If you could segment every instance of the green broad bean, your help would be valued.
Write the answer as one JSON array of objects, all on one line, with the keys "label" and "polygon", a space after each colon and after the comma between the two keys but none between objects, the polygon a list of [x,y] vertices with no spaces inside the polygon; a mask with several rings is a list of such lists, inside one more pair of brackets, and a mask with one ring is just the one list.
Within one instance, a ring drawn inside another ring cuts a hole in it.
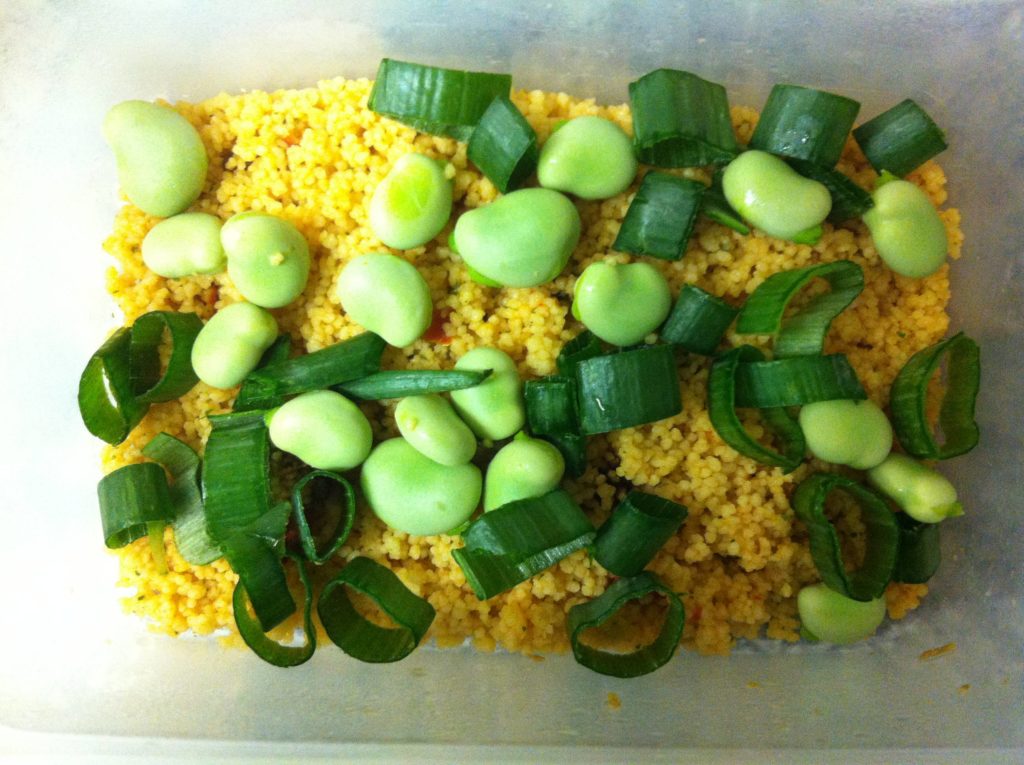
[{"label": "green broad bean", "polygon": [[945,261],[948,251],[948,241],[945,227],[936,209],[924,191],[914,184],[904,180],[891,180],[878,187],[873,194],[874,206],[861,217],[871,233],[879,256],[892,271],[904,276],[918,278],[934,274]]},{"label": "green broad bean", "polygon": [[595,116],[582,116],[567,121],[550,135],[541,150],[537,170],[539,183],[543,187],[572,194],[580,198],[589,200],[606,199],[627,190],[636,176],[638,165],[631,139],[618,125],[606,119]]},{"label": "green broad bean", "polygon": [[376,333],[392,346],[404,347],[419,339],[431,324],[433,311],[429,287],[415,266],[400,258],[385,252],[357,256],[345,266],[338,278],[336,293],[344,309],[351,318],[368,330]]},{"label": "green broad bean", "polygon": [[831,209],[831,197],[827,188],[821,183],[801,176],[780,158],[763,151],[749,150],[742,153],[725,168],[722,179],[723,192],[728,202],[744,219],[770,236],[791,240],[822,223]]},{"label": "green broad bean", "polygon": [[478,274],[502,286],[517,287],[532,287],[551,281],[563,270],[580,237],[581,223],[576,207],[565,195],[549,189],[531,188],[512,192],[485,206],[466,212],[457,221],[454,230],[456,248],[466,264]]},{"label": "green broad bean", "polygon": [[466,522],[478,506],[482,488],[481,470],[471,463],[447,467],[428,458],[402,438],[393,438],[378,444],[362,466],[361,487],[371,509],[383,522],[393,529],[414,535],[423,536],[448,533]]},{"label": "green broad bean", "polygon": [[240,384],[257,365],[263,353],[273,344],[278,334],[277,324],[273,316],[263,308],[246,302],[240,302],[228,306],[217,312],[200,331],[192,347],[191,358],[193,369],[201,381],[215,388],[228,389]]},{"label": "green broad bean", "polygon": [[160,217],[170,217],[187,209],[199,196],[204,185],[208,166],[206,150],[198,133],[189,121],[172,108],[144,101],[131,100],[117,104],[108,111],[103,124],[103,135],[115,154],[121,187],[131,202],[148,214]]},{"label": "green broad bean", "polygon": [[525,422],[525,407],[522,391],[522,384],[514,361],[500,349],[481,347],[470,351],[461,357],[455,365],[456,370],[493,370],[492,374],[477,386],[451,392],[452,402],[457,412],[478,437],[494,441],[509,437],[521,430]]},{"label": "green broad bean", "polygon": [[400,158],[374,192],[369,207],[369,223],[374,233],[385,245],[399,249],[411,249],[427,243],[440,233],[450,218],[452,206],[452,182],[446,171],[448,165],[421,154],[409,153]]},{"label": "green broad bean", "polygon": [[235,214],[221,228],[221,241],[227,260],[227,273],[238,290],[249,302],[267,308],[283,307],[299,296],[305,287],[310,269],[310,255],[307,241],[294,225],[278,217],[254,211]]},{"label": "green broad bean", "polygon": [[369,422],[358,406],[341,394],[327,389],[300,394],[265,416],[271,442],[278,448],[297,457],[311,467],[323,470],[344,471],[362,464],[369,454],[372,444],[372,430]]},{"label": "green broad bean", "polygon": [[446,466],[465,464],[473,458],[477,449],[477,441],[472,431],[458,416],[447,400],[436,394],[427,394],[404,398],[396,405],[395,420],[400,433],[413,447],[432,460]]},{"label": "green broad bean", "polygon": [[663,323],[671,310],[672,300],[669,286],[664,276],[652,265],[640,262],[622,265],[604,262],[595,262],[588,266],[576,281],[573,297],[572,314],[600,339],[618,346],[627,346],[639,343]]},{"label": "green broad bean", "polygon": [[885,596],[865,602],[856,601],[830,589],[824,583],[803,587],[797,597],[798,612],[804,629],[813,637],[819,640],[836,644],[850,644],[872,636],[885,618],[886,611]]},{"label": "green broad bean", "polygon": [[867,476],[871,483],[895,502],[912,518],[923,523],[937,523],[946,518],[963,515],[962,504],[958,501],[956,489],[942,474],[902,454],[892,453],[880,464],[868,471]]},{"label": "green broad bean", "polygon": [[484,483],[484,510],[489,511],[516,500],[542,496],[558,487],[565,472],[564,459],[556,447],[544,440],[529,437],[521,431],[514,439],[495,454],[488,466]]},{"label": "green broad bean", "polygon": [[199,212],[177,214],[160,222],[146,234],[141,246],[142,257],[146,266],[158,275],[169,278],[180,278],[198,274],[217,274],[225,269],[226,259],[220,238],[222,223],[217,216]]},{"label": "green broad bean", "polygon": [[884,412],[870,400],[859,401],[849,400],[829,400],[808,404],[802,407],[799,414],[799,423],[805,436],[808,449],[816,458],[832,463],[846,465],[861,470],[873,468],[884,460],[891,451],[893,439],[893,430]]}]

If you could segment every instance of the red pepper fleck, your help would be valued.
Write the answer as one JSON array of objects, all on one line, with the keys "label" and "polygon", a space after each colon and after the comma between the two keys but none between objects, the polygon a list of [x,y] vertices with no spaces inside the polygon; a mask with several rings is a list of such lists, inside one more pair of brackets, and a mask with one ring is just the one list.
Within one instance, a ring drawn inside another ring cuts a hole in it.
[{"label": "red pepper fleck", "polygon": [[439,344],[450,344],[453,338],[445,334],[444,329],[444,325],[451,313],[451,308],[434,309],[432,323],[421,337],[425,340]]},{"label": "red pepper fleck", "polygon": [[688,620],[692,623],[695,624],[699,623],[702,615],[702,606],[698,604],[693,607],[690,611]]}]

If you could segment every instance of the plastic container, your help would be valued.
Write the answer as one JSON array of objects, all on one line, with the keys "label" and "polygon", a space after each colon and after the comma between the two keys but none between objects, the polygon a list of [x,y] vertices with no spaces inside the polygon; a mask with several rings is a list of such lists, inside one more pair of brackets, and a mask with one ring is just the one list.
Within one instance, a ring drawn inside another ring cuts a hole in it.
[{"label": "plastic container", "polygon": [[[1019,119],[1024,110],[1024,9],[1017,2],[785,3],[605,3],[347,2],[302,3],[54,4],[8,0],[0,11],[0,198],[4,296],[0,400],[6,403],[2,496],[6,531],[0,538],[3,571],[0,751],[135,756],[148,762],[189,755],[217,761],[303,758],[565,761],[1024,761],[1024,679],[1021,547],[1024,501],[1021,334],[1024,330],[1024,148]],[[630,79],[660,65],[691,69],[728,86],[732,103],[760,106],[773,83],[783,80],[837,90],[861,100],[865,119],[908,95],[918,99],[947,130],[952,149],[941,158],[950,179],[950,203],[962,210],[968,246],[954,270],[954,321],[983,345],[984,386],[979,406],[983,446],[948,466],[968,509],[943,535],[945,563],[924,606],[873,641],[842,649],[745,642],[728,660],[683,653],[663,671],[631,682],[593,675],[562,656],[539,663],[518,656],[425,650],[394,666],[364,666],[326,648],[302,668],[283,672],[210,641],[173,640],[152,634],[118,609],[115,560],[102,552],[94,498],[99,448],[79,424],[73,393],[79,371],[102,334],[120,321],[103,291],[101,271],[110,262],[101,249],[116,207],[115,168],[98,130],[107,106],[128,97],[204,98],[224,89],[298,87],[335,75],[370,76],[384,54],[445,65],[512,71],[518,87],[543,87],[620,103]],[[928,662],[917,659],[923,650],[956,641],[957,652]],[[622,697],[618,712],[606,705],[610,690]]]}]

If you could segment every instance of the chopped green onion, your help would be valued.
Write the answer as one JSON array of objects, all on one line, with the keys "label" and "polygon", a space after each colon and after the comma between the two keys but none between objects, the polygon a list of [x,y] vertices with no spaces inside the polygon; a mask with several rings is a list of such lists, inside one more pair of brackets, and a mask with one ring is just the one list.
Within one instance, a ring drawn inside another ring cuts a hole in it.
[{"label": "chopped green onion", "polygon": [[539,152],[536,133],[507,95],[497,95],[489,105],[473,131],[468,143],[467,158],[476,165],[501,193],[506,193],[519,187],[536,168],[539,156]]},{"label": "chopped green onion", "polygon": [[649,346],[591,358],[577,364],[576,373],[582,433],[591,435],[649,423],[674,416],[682,410],[679,380],[672,345],[662,344]]},{"label": "chopped green onion", "polygon": [[106,475],[98,484],[98,497],[105,545],[110,549],[120,548],[147,535],[151,523],[164,524],[173,520],[173,509],[166,477],[162,468],[154,463],[141,463],[124,466]]},{"label": "chopped green onion", "polygon": [[222,557],[221,549],[211,540],[207,530],[204,508],[199,482],[200,458],[192,448],[178,439],[165,433],[159,433],[141,450],[145,456],[163,466],[171,476],[170,497],[174,512],[173,524],[175,545],[183,559],[194,565],[206,565]]},{"label": "chopped green onion", "polygon": [[[435,610],[430,603],[412,593],[390,569],[368,558],[358,557],[350,561],[340,573],[326,584],[320,597],[317,608],[320,619],[329,638],[348,655],[365,662],[380,663],[399,661],[412,652],[427,633],[435,616]],[[386,628],[375,625],[358,613],[345,591],[346,585],[370,598],[397,624],[397,628]]]},{"label": "chopped green onion", "polygon": [[[344,477],[332,471],[314,470],[304,476],[295,484],[292,494],[292,505],[303,552],[307,561],[320,565],[330,560],[347,539],[352,529],[356,514],[354,490]],[[318,550],[317,540],[312,532],[302,496],[304,487],[319,479],[324,479],[338,485],[341,489],[342,495],[338,502],[338,510],[335,514],[336,520],[333,529],[319,535],[322,540]]]},{"label": "chopped green onion", "polygon": [[[702,198],[701,213],[713,221],[743,235],[749,235],[750,228],[729,204],[725,197],[719,180],[718,185],[713,185],[706,190]],[[717,179],[721,177],[716,174]]]},{"label": "chopped green onion", "polygon": [[385,341],[375,333],[365,332],[353,338],[305,355],[275,363],[251,373],[244,382],[234,405],[235,412],[271,408],[282,404],[286,396],[327,388],[364,377],[379,371],[381,356],[386,345]]},{"label": "chopped green onion", "polygon": [[860,107],[857,101],[836,94],[795,85],[777,84],[773,88],[765,105],[749,145],[751,149],[761,150],[789,158],[804,160],[826,169],[833,168],[839,159]]},{"label": "chopped green onion", "polygon": [[628,84],[632,113],[634,138],[639,160],[643,163],[659,167],[683,167],[726,163],[736,156],[738,149],[730,117],[726,88],[687,72],[669,69],[657,69]]},{"label": "chopped green onion", "polygon": [[[776,358],[820,354],[824,346],[825,336],[833,319],[856,299],[863,289],[864,281],[862,268],[852,261],[842,260],[835,262],[815,265],[784,271],[768,277],[749,297],[738,316],[736,330],[738,334],[775,335],[773,350]],[[815,278],[822,278],[829,283],[830,291],[811,299],[797,312],[784,319],[786,309],[792,299]]]},{"label": "chopped green onion", "polygon": [[899,532],[899,550],[892,579],[896,582],[919,584],[927,582],[936,572],[941,562],[940,537],[940,523],[925,523],[915,520],[905,513],[895,513]]},{"label": "chopped green onion", "polygon": [[676,532],[687,516],[687,507],[655,495],[634,490],[630,492],[614,510],[597,532],[593,555],[594,559],[615,576],[628,577],[640,573],[660,549]]},{"label": "chopped green onion", "polygon": [[293,558],[297,566],[304,594],[303,615],[303,630],[306,643],[300,646],[283,645],[272,640],[266,635],[257,619],[252,618],[248,611],[249,598],[242,583],[237,584],[233,594],[232,603],[235,622],[241,637],[257,656],[273,666],[282,667],[293,667],[303,664],[311,658],[316,648],[316,632],[312,622],[312,589],[303,560]]},{"label": "chopped green onion", "polygon": [[612,248],[619,251],[671,260],[680,260],[686,250],[706,188],[703,183],[660,172],[647,172],[628,209]]},{"label": "chopped green onion", "polygon": [[823,228],[821,223],[796,234],[791,237],[791,241],[796,244],[802,244],[812,246],[818,242],[823,234]]},{"label": "chopped green onion", "polygon": [[[685,623],[685,613],[683,605],[677,594],[666,587],[650,572],[645,571],[636,576],[620,579],[611,584],[601,596],[570,608],[567,619],[570,639],[576,661],[587,668],[604,675],[622,678],[630,678],[650,673],[667,663],[672,657],[679,643]],[[599,626],[616,614],[627,603],[653,593],[664,595],[668,608],[662,628],[655,641],[628,654],[607,652],[583,644],[581,638],[586,629]]]},{"label": "chopped green onion", "polygon": [[144,417],[150,406],[135,399],[130,380],[130,352],[131,330],[126,326],[115,332],[90,358],[80,379],[78,393],[78,401],[81,417],[89,432],[110,444],[118,444],[124,441],[132,430]]},{"label": "chopped green onion", "polygon": [[291,350],[291,338],[289,334],[285,333],[279,335],[273,343],[263,354],[255,369],[259,369],[288,360]]},{"label": "chopped green onion", "polygon": [[[276,545],[261,534],[246,531],[234,534],[223,543],[224,556],[239,579],[239,583],[247,595],[262,631],[267,632],[282,622],[295,611],[296,603],[289,589],[281,558],[280,545]],[[268,519],[262,525],[279,525],[283,537],[284,528],[278,506],[267,512]],[[283,507],[290,509],[289,505],[281,503]]]},{"label": "chopped green onion", "polygon": [[425,133],[450,136],[462,141],[468,141],[475,127],[495,97],[509,94],[511,86],[511,75],[453,70],[384,58],[380,63],[374,85],[369,97],[368,106],[373,111],[401,122]]},{"label": "chopped green onion", "polygon": [[237,532],[246,530],[270,509],[269,462],[269,438],[262,411],[210,416],[212,429],[205,448],[202,482],[207,528],[213,542],[222,545]]},{"label": "chopped green onion", "polygon": [[166,557],[166,549],[164,539],[164,533],[167,524],[160,521],[156,521],[147,523],[147,534],[151,553],[157,573],[165,576],[168,572]]},{"label": "chopped green onion", "polygon": [[590,330],[585,330],[566,343],[561,350],[557,359],[559,374],[565,377],[574,378],[576,365],[582,361],[602,354],[603,350],[601,342]]},{"label": "chopped green onion", "polygon": [[693,285],[687,283],[682,289],[666,321],[658,333],[662,342],[673,344],[688,352],[704,355],[713,355],[729,327],[739,311],[724,301]]},{"label": "chopped green onion", "polygon": [[712,365],[708,382],[708,411],[713,428],[726,443],[741,454],[761,463],[782,468],[785,473],[792,472],[802,463],[806,449],[805,439],[798,422],[782,407],[764,408],[761,412],[764,423],[783,443],[783,452],[779,453],[765,447],[751,437],[736,414],[735,377],[741,362],[758,361],[764,358],[761,352],[750,346],[740,346],[718,357]]},{"label": "chopped green onion", "polygon": [[[130,352],[130,372],[132,387],[138,401],[145,404],[170,401],[179,398],[193,388],[198,380],[191,363],[191,352],[194,341],[204,324],[196,314],[165,311],[153,311],[140,316],[131,327]],[[164,374],[160,375],[161,367],[159,349],[163,342],[165,331],[170,336],[171,350]]]},{"label": "chopped green onion", "polygon": [[391,370],[377,372],[364,377],[334,386],[334,390],[354,399],[370,400],[395,399],[424,394],[446,392],[473,387],[481,383],[491,374],[490,370]]},{"label": "chopped green onion", "polygon": [[823,356],[799,356],[760,362],[741,362],[736,369],[735,406],[765,409],[778,407],[797,406],[824,400],[845,399],[864,400],[867,396],[854,370],[843,353]]},{"label": "chopped green onion", "polygon": [[858,127],[852,133],[872,166],[880,173],[886,171],[900,177],[905,176],[929,159],[944,151],[948,147],[943,132],[923,109],[911,99],[907,99]]},{"label": "chopped green onion", "polygon": [[476,596],[483,601],[508,590],[576,551],[584,548],[593,541],[596,534],[592,524],[568,493],[563,490],[555,490],[541,497],[524,499],[509,503],[484,514],[471,524],[463,535],[465,547],[453,551],[452,555],[463,571]]},{"label": "chopped green onion", "polygon": [[544,378],[527,381],[524,386],[527,425],[530,432],[547,440],[557,447],[565,460],[566,468],[570,475],[578,477],[586,470],[586,438],[580,431],[575,379],[561,376],[549,376]]},{"label": "chopped green onion", "polygon": [[831,209],[827,218],[830,222],[838,223],[860,217],[875,205],[871,195],[839,170],[822,168],[813,164],[796,160],[790,160],[790,164],[802,175],[823,184],[829,191],[832,201]]},{"label": "chopped green onion", "polygon": [[[860,601],[867,601],[880,597],[891,579],[898,552],[899,532],[895,515],[879,494],[844,476],[828,473],[815,473],[801,483],[795,491],[792,502],[794,511],[807,527],[811,554],[822,580],[827,586],[845,596]],[[842,490],[858,503],[866,532],[866,548],[861,566],[856,571],[848,572],[843,562],[838,535],[835,528],[825,514],[826,497],[834,490]]]},{"label": "chopped green onion", "polygon": [[[974,417],[976,399],[980,383],[980,349],[973,340],[961,332],[915,354],[902,368],[893,383],[890,395],[890,406],[895,433],[904,449],[911,455],[920,459],[948,459],[971,451],[979,441],[980,431]],[[941,404],[939,423],[946,442],[940,446],[928,423],[926,412],[927,392],[929,383],[942,361],[947,356],[947,388]]]}]

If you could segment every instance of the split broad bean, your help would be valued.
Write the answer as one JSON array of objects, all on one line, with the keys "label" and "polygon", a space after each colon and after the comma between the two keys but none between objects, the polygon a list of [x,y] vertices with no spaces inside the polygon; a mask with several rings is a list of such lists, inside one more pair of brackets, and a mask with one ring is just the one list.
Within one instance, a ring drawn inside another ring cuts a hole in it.
[{"label": "split broad bean", "polygon": [[850,644],[873,635],[884,619],[886,612],[885,596],[865,602],[856,601],[832,590],[823,583],[801,588],[797,598],[798,612],[804,629],[814,639],[837,644]]},{"label": "split broad bean", "polygon": [[358,256],[347,264],[338,278],[336,293],[344,309],[351,318],[368,330],[376,333],[392,346],[405,347],[419,338],[431,324],[433,308],[428,285],[414,265],[386,252]]},{"label": "split broad bean", "polygon": [[191,362],[196,375],[205,383],[216,388],[227,389],[238,385],[257,365],[262,355],[274,342],[278,334],[277,322],[267,310],[246,302],[240,302],[228,306],[217,312],[199,332],[192,347]]},{"label": "split broad bean", "polygon": [[670,288],[664,276],[655,267],[646,263],[619,264],[596,262],[588,266],[575,283],[571,313],[599,338],[614,345],[627,346],[639,343],[665,321],[671,309],[672,303]]},{"label": "split broad bean", "polygon": [[946,518],[963,515],[963,508],[957,497],[956,489],[949,480],[936,471],[902,454],[892,453],[879,465],[868,471],[867,475],[870,482],[895,502],[912,518],[923,523],[937,523]]},{"label": "split broad bean", "polygon": [[874,206],[862,215],[863,221],[871,232],[878,254],[890,269],[904,276],[918,278],[930,275],[937,271],[945,261],[948,250],[946,229],[937,211],[924,191],[914,184],[903,180],[888,180],[873,192]]},{"label": "split broad bean", "polygon": [[393,438],[378,444],[363,465],[361,472],[361,486],[371,510],[388,526],[399,531],[421,536],[446,533],[465,523],[477,508],[481,496],[482,482],[480,469],[470,463],[448,467],[429,459],[402,438]]},{"label": "split broad bean", "polygon": [[216,274],[225,270],[226,258],[220,239],[222,221],[216,216],[199,212],[179,214],[161,221],[148,232],[141,245],[142,258],[147,267],[158,275],[169,278],[180,278],[198,274]]},{"label": "split broad bean", "polygon": [[310,255],[306,239],[291,223],[275,216],[253,211],[233,215],[221,228],[221,241],[227,260],[228,274],[235,286],[245,299],[259,306],[270,308],[283,307],[298,297],[305,287],[310,269]]},{"label": "split broad bean", "polygon": [[104,120],[102,131],[115,156],[119,181],[124,192],[132,203],[150,215],[169,218],[187,209],[199,196],[204,185],[208,166],[206,150],[198,133],[188,120],[172,108],[140,100],[129,100],[116,105],[109,110]]},{"label": "split broad bean", "polygon": [[484,486],[484,510],[488,511],[517,500],[542,496],[557,488],[564,474],[565,466],[564,459],[556,447],[544,440],[529,437],[521,431],[514,439],[497,452],[488,465]]},{"label": "split broad bean", "polygon": [[477,441],[471,429],[461,420],[447,401],[436,393],[403,398],[395,408],[395,420],[400,433],[411,445],[427,457],[443,465],[450,466],[464,464],[470,461],[476,453]]},{"label": "split broad bean", "polygon": [[807,447],[815,457],[828,462],[845,465],[861,470],[873,468],[884,460],[891,451],[893,439],[893,430],[884,412],[870,400],[859,401],[849,400],[830,400],[808,404],[802,407],[799,413],[799,423],[806,439]]},{"label": "split broad bean", "polygon": [[451,396],[455,409],[478,437],[494,441],[506,438],[521,430],[525,422],[525,406],[522,391],[522,384],[514,361],[500,349],[481,347],[469,351],[457,361],[454,368],[460,370],[493,370],[491,375],[474,387],[452,391]]},{"label": "split broad bean", "polygon": [[512,287],[533,287],[552,280],[563,270],[581,235],[581,222],[574,204],[564,195],[551,189],[529,188],[506,194],[490,204],[467,212],[458,218],[453,235],[456,249],[467,265],[482,277],[500,285]]},{"label": "split broad bean", "polygon": [[638,165],[631,139],[618,125],[606,119],[595,116],[582,116],[567,121],[551,134],[541,149],[537,171],[539,184],[543,187],[573,194],[582,199],[592,200],[605,199],[621,193],[628,188],[636,176]]},{"label": "split broad bean", "polygon": [[410,153],[401,157],[373,193],[369,208],[369,222],[374,233],[385,245],[399,249],[409,249],[423,245],[439,234],[449,220],[452,207],[452,182],[445,169],[450,165],[420,154]]},{"label": "split broad bean", "polygon": [[722,179],[723,192],[730,205],[747,221],[771,236],[789,240],[806,240],[809,230],[814,229],[824,221],[831,209],[831,195],[823,184],[800,175],[781,159],[764,151],[749,150],[742,153],[725,168]]},{"label": "split broad bean", "polygon": [[372,430],[369,422],[359,407],[341,394],[326,389],[300,394],[265,416],[271,442],[280,449],[294,455],[315,469],[341,471],[351,469],[364,462],[372,447]]}]

